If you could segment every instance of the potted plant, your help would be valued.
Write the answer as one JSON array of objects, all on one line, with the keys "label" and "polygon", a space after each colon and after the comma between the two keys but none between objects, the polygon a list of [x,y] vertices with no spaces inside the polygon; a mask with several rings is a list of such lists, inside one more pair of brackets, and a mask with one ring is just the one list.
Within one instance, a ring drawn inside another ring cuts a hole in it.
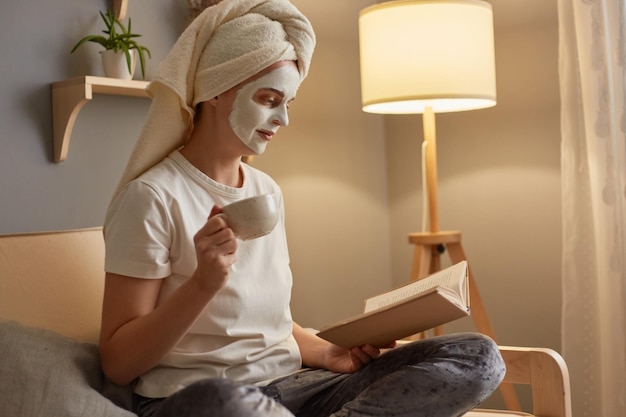
[{"label": "potted plant", "polygon": [[[131,32],[131,19],[129,18],[127,27],[115,16],[111,10],[107,10],[106,14],[99,12],[106,26],[106,30],[101,31],[107,36],[99,35],[90,35],[83,38],[72,48],[71,53],[75,52],[80,46],[88,42],[98,43],[106,49],[102,55],[106,75],[114,77],[132,79],[135,63],[135,55],[139,56],[142,78],[145,78],[145,67],[146,55],[151,58],[150,50],[146,47],[138,44],[135,39],[141,36],[140,34],[135,34]],[[109,74],[107,70],[110,66],[108,62],[109,56],[113,54],[120,56],[125,57],[126,66],[128,71],[127,74]]]}]

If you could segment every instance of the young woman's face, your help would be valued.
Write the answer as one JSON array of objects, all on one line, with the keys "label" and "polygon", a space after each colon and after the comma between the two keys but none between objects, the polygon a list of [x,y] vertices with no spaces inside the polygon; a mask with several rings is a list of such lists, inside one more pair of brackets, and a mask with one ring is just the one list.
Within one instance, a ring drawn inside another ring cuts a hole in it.
[{"label": "young woman's face", "polygon": [[281,66],[254,80],[247,83],[237,91],[229,121],[231,127],[240,140],[257,155],[262,154],[279,127],[288,125],[288,104],[294,99],[300,83],[300,76],[295,64]]}]

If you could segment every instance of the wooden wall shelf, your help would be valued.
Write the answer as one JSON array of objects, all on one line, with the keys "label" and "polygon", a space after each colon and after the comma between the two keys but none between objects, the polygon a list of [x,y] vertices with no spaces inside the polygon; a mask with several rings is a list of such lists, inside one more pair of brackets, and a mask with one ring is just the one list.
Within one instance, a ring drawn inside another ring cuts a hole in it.
[{"label": "wooden wall shelf", "polygon": [[149,97],[146,90],[148,81],[127,80],[90,76],[83,76],[53,83],[52,88],[53,137],[54,149],[54,162],[63,162],[67,157],[72,130],[78,114],[82,107],[92,98],[94,93],[101,94],[141,97]]}]

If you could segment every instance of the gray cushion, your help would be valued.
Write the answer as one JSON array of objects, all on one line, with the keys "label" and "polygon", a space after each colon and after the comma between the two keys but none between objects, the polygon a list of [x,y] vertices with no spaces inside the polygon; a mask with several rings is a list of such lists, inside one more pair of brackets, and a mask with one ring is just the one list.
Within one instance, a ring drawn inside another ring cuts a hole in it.
[{"label": "gray cushion", "polygon": [[129,407],[132,396],[132,388],[115,386],[106,380],[101,371],[97,346],[93,344],[76,341],[50,331],[29,327],[13,322],[0,322],[0,416],[21,417],[47,416],[54,417],[131,417],[136,415],[124,409]]}]

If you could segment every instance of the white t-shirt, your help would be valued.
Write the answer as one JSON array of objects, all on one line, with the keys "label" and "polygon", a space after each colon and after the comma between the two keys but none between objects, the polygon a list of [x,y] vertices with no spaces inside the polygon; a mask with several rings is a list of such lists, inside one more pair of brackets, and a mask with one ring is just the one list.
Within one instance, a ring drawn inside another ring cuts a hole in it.
[{"label": "white t-shirt", "polygon": [[174,152],[160,163],[126,186],[107,212],[104,229],[106,248],[105,268],[107,272],[147,279],[164,279],[157,304],[163,301],[193,273],[197,265],[193,236],[204,225],[214,204],[224,205],[251,196],[272,192],[278,194],[281,216],[275,229],[266,236],[248,241],[238,240],[237,259],[232,267],[226,286],[209,302],[205,310],[183,339],[157,366],[140,377],[135,390],[140,395],[154,398],[167,396],[192,383],[205,378],[227,378],[257,384],[297,371],[301,366],[300,352],[292,334],[292,319],[289,307],[292,283],[286,240],[282,194],[278,186],[267,174],[242,163],[243,187],[233,188],[216,182],[194,167],[178,152]]}]

